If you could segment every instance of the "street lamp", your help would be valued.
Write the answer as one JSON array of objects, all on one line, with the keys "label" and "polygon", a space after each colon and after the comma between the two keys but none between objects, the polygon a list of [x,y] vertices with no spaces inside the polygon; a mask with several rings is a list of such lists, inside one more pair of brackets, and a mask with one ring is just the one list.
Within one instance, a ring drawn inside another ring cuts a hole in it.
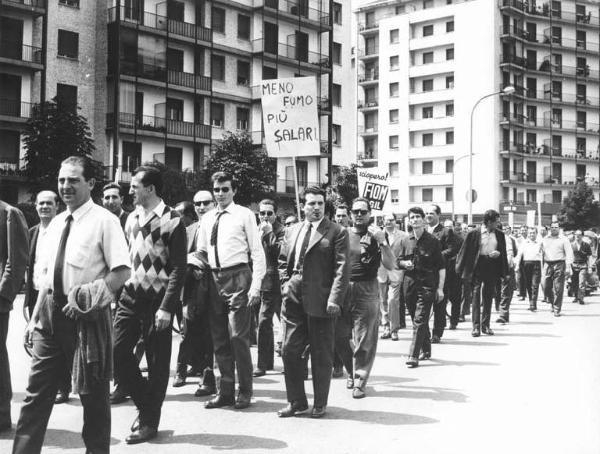
[{"label": "street lamp", "polygon": [[468,224],[473,224],[473,214],[472,210],[473,198],[473,138],[473,123],[474,113],[476,108],[482,100],[493,96],[502,94],[509,95],[515,92],[515,88],[512,86],[506,86],[503,90],[485,95],[477,100],[471,110],[470,121],[470,137],[469,160],[469,186],[468,199],[469,203],[468,218]]}]

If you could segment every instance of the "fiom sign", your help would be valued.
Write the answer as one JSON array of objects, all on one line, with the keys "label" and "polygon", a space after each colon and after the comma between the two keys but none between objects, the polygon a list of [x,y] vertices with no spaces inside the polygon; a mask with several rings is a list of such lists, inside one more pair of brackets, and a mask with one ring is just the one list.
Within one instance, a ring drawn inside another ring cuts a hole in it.
[{"label": "fiom sign", "polygon": [[389,190],[388,180],[389,174],[375,169],[364,169],[358,168],[357,171],[359,191],[359,195],[365,198],[369,201],[373,214],[379,214],[383,211]]}]

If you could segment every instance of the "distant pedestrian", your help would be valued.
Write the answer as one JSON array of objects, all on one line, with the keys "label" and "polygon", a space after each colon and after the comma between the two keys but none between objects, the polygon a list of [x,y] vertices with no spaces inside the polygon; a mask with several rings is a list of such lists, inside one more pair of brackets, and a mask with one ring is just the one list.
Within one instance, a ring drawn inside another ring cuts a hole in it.
[{"label": "distant pedestrian", "polygon": [[565,281],[565,276],[571,275],[571,265],[573,262],[573,250],[567,238],[560,235],[559,222],[552,222],[550,226],[550,234],[544,238],[542,242],[543,248],[543,260],[545,268],[544,272],[545,288],[546,295],[551,306],[555,317],[559,317],[561,313]]},{"label": "distant pedestrian", "polygon": [[129,213],[123,209],[122,204],[123,204],[122,187],[117,183],[113,182],[106,184],[103,188],[103,196],[102,201],[105,208],[118,217],[123,230],[125,229],[125,225]]},{"label": "distant pedestrian", "polygon": [[537,228],[531,227],[528,231],[528,238],[521,243],[516,261],[517,265],[521,265],[524,275],[526,290],[529,300],[529,310],[533,312],[537,311],[537,301],[539,285],[540,285],[542,257],[542,243],[537,238]]},{"label": "distant pedestrian", "polygon": [[573,302],[583,305],[586,293],[588,273],[591,273],[592,261],[592,253],[591,246],[587,242],[583,240],[583,234],[581,230],[576,230],[574,233],[575,237],[571,244],[573,251],[573,259],[572,270],[571,287],[572,291],[575,296]]}]

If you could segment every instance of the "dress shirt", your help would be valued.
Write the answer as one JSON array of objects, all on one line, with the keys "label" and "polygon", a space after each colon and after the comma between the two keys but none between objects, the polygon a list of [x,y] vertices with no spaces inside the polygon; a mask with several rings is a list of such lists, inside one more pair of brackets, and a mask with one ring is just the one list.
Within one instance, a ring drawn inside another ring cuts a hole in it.
[{"label": "dress shirt", "polygon": [[524,261],[542,261],[542,243],[535,240],[528,239],[522,243],[518,253],[517,263],[521,259]]},{"label": "dress shirt", "polygon": [[35,255],[34,259],[33,278],[33,287],[35,290],[39,290],[42,284],[41,280],[45,272],[45,268],[44,270],[45,263],[41,261],[41,258],[44,250],[45,238],[47,234],[49,226],[44,227],[40,222],[38,229],[38,235],[37,239]]},{"label": "dress shirt", "polygon": [[573,251],[570,243],[566,237],[562,236],[553,237],[552,235],[548,235],[542,240],[544,261],[559,261],[564,260],[568,266],[573,262]]},{"label": "dress shirt", "polygon": [[[294,269],[296,269],[301,251],[301,247],[307,232],[308,226],[308,222],[305,221],[297,238],[295,245],[295,253],[294,257],[295,257]],[[309,241],[313,239],[315,234],[316,234],[317,230],[323,219],[322,217],[320,220],[311,222],[312,226],[311,237]]]},{"label": "dress shirt", "polygon": [[161,199],[158,205],[151,210],[151,211],[146,214],[145,209],[139,204],[136,209],[140,215],[138,217],[139,221],[139,225],[142,226],[146,224],[153,216],[155,214],[160,218],[163,214],[166,206],[163,200]]},{"label": "dress shirt", "polygon": [[53,288],[54,267],[61,236],[66,223],[67,216],[72,215],[73,219],[65,250],[65,261],[63,270],[63,287],[66,294],[74,286],[92,282],[105,276],[111,271],[122,266],[131,267],[126,241],[118,218],[104,208],[97,205],[90,199],[72,213],[68,209],[55,217],[49,225],[45,240],[44,252],[40,260],[44,261],[43,265],[46,271],[42,281],[45,288]]},{"label": "dress shirt", "polygon": [[203,251],[207,253],[209,263],[212,268],[217,268],[215,253],[215,247],[210,244],[211,233],[218,214],[224,211],[219,220],[217,241],[217,245],[220,267],[225,268],[244,263],[248,263],[251,258],[253,272],[250,290],[254,292],[260,291],[262,280],[266,272],[266,261],[254,214],[251,210],[233,202],[223,210],[219,208],[214,209],[203,215],[197,239],[198,251]]},{"label": "dress shirt", "polygon": [[497,240],[496,235],[494,231],[490,232],[482,225],[481,232],[480,255],[487,256],[492,252],[497,250]]},{"label": "dress shirt", "polygon": [[427,230],[429,233],[433,233],[435,229],[439,224],[439,221],[438,223],[432,226],[427,226]]}]

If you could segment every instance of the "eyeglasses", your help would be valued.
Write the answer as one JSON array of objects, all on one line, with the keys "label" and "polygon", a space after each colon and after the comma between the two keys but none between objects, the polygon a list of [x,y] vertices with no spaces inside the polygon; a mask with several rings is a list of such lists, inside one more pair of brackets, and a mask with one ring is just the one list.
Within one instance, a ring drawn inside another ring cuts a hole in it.
[{"label": "eyeglasses", "polygon": [[194,205],[198,207],[203,206],[208,206],[214,202],[211,200],[204,200],[202,201],[196,201],[195,200]]},{"label": "eyeglasses", "polygon": [[354,215],[361,215],[363,216],[369,213],[369,211],[367,210],[366,210],[355,209],[351,210]]},{"label": "eyeglasses", "polygon": [[272,211],[259,211],[259,214],[262,216],[271,216],[275,213]]},{"label": "eyeglasses", "polygon": [[283,224],[286,226],[288,226],[288,227],[293,225],[295,223],[291,222],[287,222]]},{"label": "eyeglasses", "polygon": [[225,193],[229,192],[231,188],[227,187],[215,187],[217,188],[213,188],[213,192],[216,193],[221,193],[219,192]]}]

